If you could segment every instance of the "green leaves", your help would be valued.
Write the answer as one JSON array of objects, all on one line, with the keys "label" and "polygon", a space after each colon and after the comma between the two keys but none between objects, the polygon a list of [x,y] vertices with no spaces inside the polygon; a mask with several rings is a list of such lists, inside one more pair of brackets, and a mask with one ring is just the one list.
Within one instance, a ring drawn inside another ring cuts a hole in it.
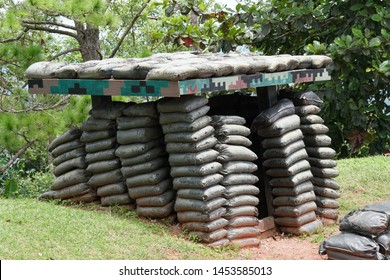
[{"label": "green leaves", "polygon": [[372,38],[369,42],[369,47],[377,47],[381,45],[381,41],[380,38],[376,37],[374,38]]}]

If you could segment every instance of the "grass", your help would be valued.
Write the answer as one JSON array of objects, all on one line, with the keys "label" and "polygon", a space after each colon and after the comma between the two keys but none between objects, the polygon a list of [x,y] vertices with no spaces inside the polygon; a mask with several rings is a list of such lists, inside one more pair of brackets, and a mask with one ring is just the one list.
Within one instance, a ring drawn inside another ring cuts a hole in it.
[{"label": "grass", "polygon": [[[34,199],[0,199],[0,259],[69,259],[73,260],[88,259],[108,260],[135,259],[141,260],[174,259],[186,260],[193,259],[221,259],[252,258],[241,254],[236,249],[212,249],[194,242],[175,227],[162,223],[137,218],[134,213],[124,211],[119,208],[108,208],[104,211],[99,211],[99,206],[71,207],[57,204],[53,202],[41,202]],[[390,201],[390,157],[378,156],[364,158],[339,160],[337,168],[340,172],[340,176],[336,178],[341,186],[342,197],[339,199],[341,216],[368,204],[383,201]],[[307,238],[312,242],[319,243],[338,230],[338,225],[326,227],[316,234],[302,237]]]}]

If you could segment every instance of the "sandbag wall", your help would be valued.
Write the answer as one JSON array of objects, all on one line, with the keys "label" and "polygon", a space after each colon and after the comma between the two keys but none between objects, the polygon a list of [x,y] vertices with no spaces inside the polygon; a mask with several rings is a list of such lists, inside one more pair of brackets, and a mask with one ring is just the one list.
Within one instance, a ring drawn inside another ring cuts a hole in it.
[{"label": "sandbag wall", "polygon": [[223,164],[223,168],[220,172],[224,177],[221,184],[226,189],[223,195],[227,200],[224,206],[226,210],[224,217],[229,222],[225,228],[228,230],[227,237],[231,244],[241,247],[251,247],[259,245],[258,210],[259,198],[258,200],[259,189],[254,184],[258,182],[258,177],[252,174],[257,170],[257,165],[252,162],[257,159],[257,155],[247,148],[253,144],[247,137],[251,134],[250,129],[244,126],[246,120],[238,116],[226,116],[216,115],[212,117],[212,125],[215,129],[215,133],[218,143],[215,148],[219,153],[217,160]]},{"label": "sandbag wall", "polygon": [[266,173],[269,177],[269,184],[272,190],[275,222],[279,227],[282,232],[297,234],[307,233],[309,234],[314,232],[322,225],[316,218],[316,212],[317,206],[315,202],[316,198],[311,180],[313,177],[303,139],[303,135],[300,129],[300,120],[299,116],[295,114],[295,107],[291,100],[287,99],[282,99],[272,107],[260,113],[255,119],[252,124],[251,130],[256,131],[260,138],[263,151],[263,165],[266,169]]},{"label": "sandbag wall", "polygon": [[155,102],[147,102],[139,104],[130,104],[122,111],[124,116],[117,118],[118,131],[117,136],[119,146],[116,151],[116,155],[120,158],[122,175],[126,180],[126,184],[130,198],[135,200],[136,204],[136,210],[139,216],[153,218],[166,218],[173,214],[173,204],[175,197],[175,192],[172,188],[172,181],[165,147],[163,134],[160,126]]},{"label": "sandbag wall", "polygon": [[69,200],[75,202],[92,202],[98,200],[96,189],[88,184],[91,174],[85,168],[87,167],[85,145],[80,141],[80,137],[82,134],[82,130],[76,128],[72,128],[58,137],[49,145],[48,149],[52,156],[54,168],[53,172],[56,177],[51,187],[51,190],[40,195],[40,199],[58,199]]}]

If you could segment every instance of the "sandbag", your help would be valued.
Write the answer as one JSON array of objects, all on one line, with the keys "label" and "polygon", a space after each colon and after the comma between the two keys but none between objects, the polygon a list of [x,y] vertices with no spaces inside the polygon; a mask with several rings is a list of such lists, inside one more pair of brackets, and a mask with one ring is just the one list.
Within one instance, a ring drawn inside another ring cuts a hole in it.
[{"label": "sandbag", "polygon": [[157,218],[165,218],[169,216],[173,213],[173,208],[174,202],[172,202],[160,207],[149,207],[137,206],[136,211],[138,215],[142,217]]},{"label": "sandbag", "polygon": [[228,220],[228,225],[230,230],[230,228],[245,227],[255,227],[259,225],[259,219],[258,221],[257,217],[249,216],[237,216],[239,217],[235,217]]},{"label": "sandbag", "polygon": [[355,233],[371,237],[374,237],[382,234],[386,231],[390,229],[390,216],[385,213],[381,212],[373,211],[365,211],[357,210],[349,213],[343,218],[340,221],[339,227],[340,231]]},{"label": "sandbag", "polygon": [[101,197],[115,195],[120,194],[127,193],[128,188],[124,182],[117,182],[119,183],[115,183],[98,187],[97,190],[97,195]]},{"label": "sandbag", "polygon": [[160,127],[148,127],[144,128],[136,128],[125,130],[118,130],[117,133],[117,142],[122,145],[132,144],[142,142],[148,142],[160,137],[162,137],[162,132]]},{"label": "sandbag", "polygon": [[163,146],[158,146],[156,147],[151,149],[139,155],[133,157],[125,158],[121,158],[121,162],[122,166],[129,166],[141,164],[145,162],[148,162],[157,158],[161,157],[165,157],[167,153],[166,152]]},{"label": "sandbag", "polygon": [[54,191],[53,192],[52,199],[66,199],[74,197],[83,195],[90,192],[91,188],[92,187],[85,183],[81,183],[73,185]]},{"label": "sandbag", "polygon": [[52,163],[53,163],[54,166],[57,166],[64,162],[78,157],[85,156],[86,154],[85,148],[83,147],[81,147],[62,154],[54,158]]},{"label": "sandbag", "polygon": [[223,176],[220,174],[210,174],[212,175],[208,175],[200,177],[178,177],[173,179],[173,186],[176,190],[189,188],[192,189],[204,189],[214,185],[218,184],[223,180]]},{"label": "sandbag", "polygon": [[134,176],[152,172],[160,168],[168,165],[168,162],[166,158],[157,158],[147,162],[129,166],[123,166],[121,169],[122,175],[126,178],[128,178]]},{"label": "sandbag", "polygon": [[264,159],[275,158],[285,158],[292,154],[293,153],[304,148],[305,148],[305,144],[303,140],[299,140],[297,141],[292,143],[284,147],[278,148],[270,148],[266,149],[263,153],[263,157]]},{"label": "sandbag", "polygon": [[115,183],[121,182],[123,179],[120,169],[117,169],[113,170],[97,174],[95,174],[89,179],[88,184],[95,187],[98,187]]},{"label": "sandbag", "polygon": [[212,149],[208,149],[203,151],[195,153],[173,154],[169,154],[169,162],[172,167],[179,166],[198,165],[208,163],[213,161],[216,160],[219,154],[218,152]]},{"label": "sandbag", "polygon": [[244,206],[233,207],[227,208],[226,214],[223,216],[227,219],[229,219],[240,216],[252,216],[257,217],[259,213],[258,212],[258,208],[255,206],[246,205]]},{"label": "sandbag", "polygon": [[310,201],[297,206],[280,206],[275,208],[274,211],[274,216],[285,217],[299,217],[307,213],[316,211],[317,210],[317,206],[315,202],[314,201]]},{"label": "sandbag", "polygon": [[157,108],[160,113],[184,112],[190,112],[194,110],[204,106],[208,103],[208,99],[206,97],[191,95],[186,96],[184,95],[185,96],[180,96],[180,98],[172,98],[166,97],[160,100],[157,104]]},{"label": "sandbag", "polygon": [[233,246],[235,246],[241,248],[255,247],[259,247],[260,245],[260,239],[255,237],[251,237],[253,238],[243,238],[231,240],[230,244]]},{"label": "sandbag", "polygon": [[87,166],[86,170],[91,173],[96,174],[110,171],[116,169],[120,168],[121,165],[119,159],[111,159],[113,160],[108,160],[91,163]]},{"label": "sandbag", "polygon": [[264,149],[273,148],[281,148],[293,143],[299,140],[303,140],[303,135],[300,129],[296,129],[288,132],[283,135],[278,137],[266,138],[262,140],[261,144]]},{"label": "sandbag", "polygon": [[257,227],[239,227],[237,228],[229,228],[227,236],[228,239],[231,240],[243,238],[256,237],[258,237],[260,233],[260,229]]},{"label": "sandbag", "polygon": [[[321,106],[323,105],[323,101],[318,97],[318,95],[311,91],[306,91],[308,92],[295,92],[291,93],[291,92],[286,93],[289,98],[293,100],[294,105],[298,106],[311,105]],[[281,96],[283,97],[284,95],[282,92]]]},{"label": "sandbag", "polygon": [[100,131],[111,131],[116,129],[115,121],[114,120],[100,119],[96,119],[92,117],[90,117],[83,123],[82,128],[82,130],[85,132]]},{"label": "sandbag", "polygon": [[249,205],[257,206],[259,204],[259,200],[256,196],[250,195],[238,195],[240,196],[233,197],[227,200],[225,204],[225,207],[235,207]]},{"label": "sandbag", "polygon": [[390,259],[390,231],[388,231],[376,237],[375,240],[379,245],[380,247],[380,252],[383,254],[388,258],[386,259]]},{"label": "sandbag", "polygon": [[84,183],[88,181],[90,177],[90,173],[83,169],[77,169],[70,171],[56,178],[51,186],[51,190],[59,190],[64,188],[67,187],[81,183]]},{"label": "sandbag", "polygon": [[93,117],[97,119],[102,119],[115,120],[120,116],[122,115],[122,110],[126,107],[126,103],[118,101],[111,101],[111,102],[103,104],[97,108],[94,108],[90,110],[89,114]]},{"label": "sandbag", "polygon": [[222,144],[218,144],[217,146],[216,144],[216,149],[219,153],[218,157],[217,155],[217,160],[224,163],[226,162],[233,161],[254,161],[257,159],[257,155],[254,152],[247,148],[242,146],[238,146]]},{"label": "sandbag", "polygon": [[124,205],[133,203],[133,200],[129,197],[127,193],[123,193],[125,194],[118,194],[107,196],[101,197],[101,205],[104,206],[105,206]]},{"label": "sandbag", "polygon": [[301,125],[302,124],[323,124],[324,122],[323,118],[317,115],[311,114],[312,115],[307,115],[300,118]]},{"label": "sandbag", "polygon": [[329,128],[326,126],[322,124],[302,124],[300,127],[301,130],[303,134],[308,135],[306,134],[310,135],[325,134],[329,132]]},{"label": "sandbag", "polygon": [[124,108],[122,112],[124,116],[131,117],[150,117],[158,119],[158,114],[156,106],[156,102],[143,102],[145,103],[133,104],[129,104]]},{"label": "sandbag", "polygon": [[267,138],[272,137],[277,137],[282,135],[290,131],[301,128],[300,127],[300,117],[294,114],[292,115],[286,116],[279,119],[270,125],[257,130],[257,134],[261,137]]},{"label": "sandbag", "polygon": [[171,178],[167,178],[156,184],[152,185],[145,185],[137,187],[133,187],[129,188],[128,189],[129,196],[133,199],[137,199],[143,197],[160,195],[167,191],[167,190],[172,189],[172,180]]},{"label": "sandbag", "polygon": [[210,136],[203,139],[199,141],[191,143],[182,143],[170,142],[166,144],[166,151],[169,153],[194,153],[203,151],[212,148],[214,148],[217,143],[217,139],[213,136]]},{"label": "sandbag", "polygon": [[268,176],[275,177],[288,177],[293,176],[297,174],[306,170],[310,169],[311,167],[308,161],[306,160],[301,160],[297,162],[286,168],[275,168],[267,169],[266,173]]},{"label": "sandbag", "polygon": [[221,163],[217,162],[209,162],[211,163],[206,163],[202,165],[191,165],[185,166],[171,167],[170,175],[175,178],[178,177],[200,176],[204,176],[212,174],[217,173],[222,170],[223,167]]},{"label": "sandbag", "polygon": [[324,218],[333,220],[337,220],[339,216],[339,214],[337,210],[335,209],[327,208],[317,207],[316,214],[321,217]]},{"label": "sandbag", "polygon": [[333,199],[337,199],[341,197],[341,193],[331,188],[322,187],[314,186],[314,190],[315,194],[320,196]]},{"label": "sandbag", "polygon": [[164,137],[166,142],[175,143],[192,143],[200,141],[208,137],[212,136],[214,132],[214,128],[211,126],[207,126],[195,132],[189,132],[171,133],[165,134]]},{"label": "sandbag", "polygon": [[217,115],[213,115],[212,117],[211,115],[212,121],[212,123],[211,123],[214,127],[221,126],[225,124],[232,124],[241,125],[245,125],[246,121],[243,117],[237,116],[233,116]]},{"label": "sandbag", "polygon": [[53,173],[56,177],[60,176],[65,173],[74,169],[84,169],[87,165],[84,155],[80,157],[74,158],[63,162],[54,168]]},{"label": "sandbag", "polygon": [[178,212],[177,215],[178,220],[180,223],[193,222],[205,222],[203,223],[211,222],[222,217],[226,214],[226,209],[223,207],[221,207],[209,213],[200,212],[198,211],[186,211]]},{"label": "sandbag", "polygon": [[280,226],[291,227],[298,227],[316,220],[316,215],[314,211],[310,211],[310,212],[304,214],[297,217],[276,217],[275,219],[275,223]]},{"label": "sandbag", "polygon": [[313,191],[303,193],[296,196],[279,196],[274,198],[272,202],[274,206],[296,206],[309,202],[314,201],[316,200],[316,196]]},{"label": "sandbag", "polygon": [[174,123],[182,123],[180,122],[191,123],[193,122],[197,119],[201,117],[206,115],[210,108],[209,106],[204,106],[187,113],[174,112],[176,113],[161,113],[159,119],[160,124],[163,125]]},{"label": "sandbag", "polygon": [[368,211],[374,211],[383,212],[390,216],[390,201],[383,201],[385,202],[381,202],[367,205],[363,208],[363,210]]},{"label": "sandbag", "polygon": [[116,141],[116,137],[112,137],[112,138],[101,140],[85,144],[85,149],[87,153],[93,153],[111,149],[116,147],[117,142]]},{"label": "sandbag", "polygon": [[321,110],[318,106],[314,105],[306,105],[302,106],[295,106],[295,112],[298,116],[302,117],[311,114],[319,114]]},{"label": "sandbag", "polygon": [[51,153],[53,157],[57,157],[63,154],[76,149],[84,147],[84,144],[80,142],[79,138],[59,145],[57,147],[53,149]]},{"label": "sandbag", "polygon": [[208,243],[205,245],[212,248],[219,248],[226,247],[230,245],[230,241],[228,239],[224,238],[221,239],[214,242]]},{"label": "sandbag", "polygon": [[244,173],[240,174],[235,173],[227,175],[226,175],[221,182],[222,185],[226,186],[237,185],[241,185],[245,184],[252,185],[258,182],[258,177],[252,174]]},{"label": "sandbag", "polygon": [[86,162],[89,164],[96,163],[94,162],[109,161],[117,158],[115,154],[115,148],[111,149],[107,149],[102,151],[98,151],[93,153],[88,153],[86,156]]},{"label": "sandbag", "polygon": [[289,155],[288,157],[284,158],[270,158],[263,161],[263,166],[269,168],[287,168],[291,166],[299,161],[307,159],[308,155],[305,149],[301,149]]},{"label": "sandbag", "polygon": [[187,132],[192,132],[197,131],[205,127],[210,124],[211,120],[210,116],[205,115],[205,116],[200,117],[192,122],[191,123],[183,122],[172,123],[168,124],[162,125],[162,129],[165,135],[166,134],[170,133]]},{"label": "sandbag", "polygon": [[63,134],[59,136],[52,141],[48,147],[48,151],[51,152],[56,148],[62,144],[68,143],[80,138],[82,131],[78,128],[71,128]]},{"label": "sandbag", "polygon": [[306,181],[294,187],[273,187],[272,190],[272,194],[275,196],[295,196],[306,192],[313,191],[313,183],[312,185],[311,181]]},{"label": "sandbag", "polygon": [[192,231],[196,231],[210,233],[220,229],[223,228],[228,225],[228,221],[224,218],[220,218],[213,221],[205,223],[206,222],[190,222],[182,223],[182,227],[187,230]]},{"label": "sandbag", "polygon": [[226,199],[220,197],[207,201],[203,201],[192,199],[177,197],[175,202],[174,209],[176,212],[191,211],[197,211],[205,213],[209,213],[219,208],[225,204],[226,200]]},{"label": "sandbag", "polygon": [[313,176],[310,170],[306,170],[299,173],[295,175],[290,177],[272,178],[269,182],[270,186],[287,187],[293,187],[298,185],[311,179]]},{"label": "sandbag", "polygon": [[259,194],[260,191],[259,188],[254,185],[248,185],[244,184],[242,185],[236,185],[228,186],[224,187],[226,188],[224,195],[222,196],[229,199],[240,195],[255,195]]},{"label": "sandbag", "polygon": [[220,136],[237,135],[245,136],[245,137],[250,135],[250,129],[242,125],[230,124],[225,124],[216,128],[216,135]]},{"label": "sandbag", "polygon": [[310,157],[314,157],[324,159],[330,159],[336,156],[336,151],[331,148],[327,147],[306,147],[306,150],[309,156]]},{"label": "sandbag", "polygon": [[329,178],[325,178],[313,177],[311,180],[313,184],[313,185],[321,187],[330,188],[335,190],[339,190],[340,189],[340,185],[333,179]]},{"label": "sandbag", "polygon": [[[330,137],[324,134],[319,134],[315,135],[305,135],[304,139],[303,140],[306,145],[306,146],[317,147],[323,147],[330,146],[332,141]],[[304,133],[305,133],[303,130],[301,131]]]},{"label": "sandbag", "polygon": [[140,117],[122,117],[124,116],[117,118],[116,122],[117,124],[117,129],[120,130],[125,130],[137,128],[143,128],[150,127],[159,126],[159,122],[157,118],[149,117],[150,116]]},{"label": "sandbag", "polygon": [[329,159],[321,159],[310,157],[307,158],[311,166],[314,166],[322,168],[333,168],[337,166],[337,162],[335,160]]},{"label": "sandbag", "polygon": [[208,233],[197,231],[191,231],[191,235],[194,235],[202,242],[208,243],[212,243],[221,239],[225,238],[227,235],[227,230],[222,228],[223,229],[221,229]]},{"label": "sandbag", "polygon": [[228,175],[234,173],[251,173],[255,172],[258,168],[257,165],[251,162],[245,161],[231,161],[224,163],[223,168],[220,172],[220,173],[224,175]]},{"label": "sandbag", "polygon": [[198,71],[199,70],[195,67],[188,65],[184,65],[174,66],[168,65],[170,66],[163,66],[158,68],[154,68],[149,71],[146,77],[146,80],[162,80],[175,81],[184,80],[192,78],[197,75]]},{"label": "sandbag", "polygon": [[99,199],[96,194],[96,190],[92,188],[91,188],[88,193],[83,194],[79,196],[72,197],[67,199],[67,201],[75,203],[89,203],[94,202],[99,200]]},{"label": "sandbag", "polygon": [[150,150],[153,148],[160,146],[163,144],[163,140],[160,138],[144,143],[137,143],[133,144],[121,145],[116,149],[115,154],[118,157],[122,159],[123,158],[129,158],[137,156]]},{"label": "sandbag", "polygon": [[144,185],[149,185],[156,184],[160,182],[169,176],[169,168],[167,167],[162,167],[162,168],[155,170],[155,171],[144,174],[134,176],[126,179],[126,183],[129,188],[131,188]]},{"label": "sandbag", "polygon": [[313,221],[298,227],[290,227],[280,226],[279,229],[281,232],[288,233],[296,235],[300,235],[305,234],[309,235],[314,233],[318,231],[322,226],[322,224],[319,220],[315,220]]},{"label": "sandbag", "polygon": [[318,207],[325,208],[338,209],[340,207],[338,202],[334,199],[324,197],[316,195],[316,202]]},{"label": "sandbag", "polygon": [[115,130],[106,130],[102,131],[83,131],[82,136],[81,134],[80,141],[83,143],[89,143],[101,140],[110,138],[114,136],[115,136]]},{"label": "sandbag", "polygon": [[252,145],[252,141],[247,138],[247,137],[239,135],[227,135],[229,136],[218,137],[218,144],[238,145],[242,146],[249,147]]},{"label": "sandbag", "polygon": [[149,196],[143,197],[136,199],[136,203],[138,206],[151,207],[158,207],[163,206],[171,202],[175,199],[176,193],[171,189],[172,190],[168,190],[162,194],[154,196]]},{"label": "sandbag", "polygon": [[202,201],[208,201],[215,198],[220,197],[224,194],[225,191],[225,187],[220,185],[215,185],[205,189],[182,189],[178,190],[177,195],[178,197],[185,198],[194,199]]}]

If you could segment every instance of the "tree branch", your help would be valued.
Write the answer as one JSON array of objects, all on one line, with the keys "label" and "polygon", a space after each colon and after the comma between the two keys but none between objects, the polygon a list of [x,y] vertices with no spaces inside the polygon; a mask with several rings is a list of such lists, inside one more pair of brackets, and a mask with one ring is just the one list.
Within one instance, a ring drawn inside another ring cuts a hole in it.
[{"label": "tree branch", "polygon": [[81,51],[81,49],[79,48],[75,48],[67,50],[66,50],[55,55],[49,59],[47,60],[50,61],[51,61],[63,55],[74,52]]},{"label": "tree branch", "polygon": [[75,31],[77,30],[76,27],[68,24],[51,21],[37,21],[27,20],[23,20],[22,22],[23,24],[38,25],[52,25],[68,29],[75,30]]},{"label": "tree branch", "polygon": [[70,95],[67,95],[54,104],[50,106],[45,107],[41,107],[35,106],[21,110],[7,109],[0,107],[0,112],[11,113],[19,114],[20,113],[25,113],[33,111],[37,112],[42,111],[50,110],[58,108],[65,105],[68,100],[70,99]]},{"label": "tree branch", "polygon": [[146,0],[143,4],[138,12],[134,17],[129,25],[122,36],[118,42],[116,46],[109,57],[109,58],[113,58],[116,54],[117,52],[120,48],[125,38],[131,30],[133,27],[138,18],[139,18],[144,10],[147,6],[150,1],[151,0]]},{"label": "tree branch", "polygon": [[24,153],[28,150],[27,149],[31,147],[37,139],[33,139],[25,144],[8,162],[0,169],[0,174],[3,174],[7,169],[11,167],[14,162]]},{"label": "tree branch", "polygon": [[0,43],[8,43],[20,40],[23,36],[25,34],[24,32],[18,35],[18,36],[14,38],[4,39],[0,40]]},{"label": "tree branch", "polygon": [[77,34],[75,33],[63,30],[55,29],[46,27],[36,26],[28,24],[24,24],[25,27],[31,30],[36,30],[43,31],[51,33],[55,33],[58,34],[72,37],[76,39],[77,39]]}]

